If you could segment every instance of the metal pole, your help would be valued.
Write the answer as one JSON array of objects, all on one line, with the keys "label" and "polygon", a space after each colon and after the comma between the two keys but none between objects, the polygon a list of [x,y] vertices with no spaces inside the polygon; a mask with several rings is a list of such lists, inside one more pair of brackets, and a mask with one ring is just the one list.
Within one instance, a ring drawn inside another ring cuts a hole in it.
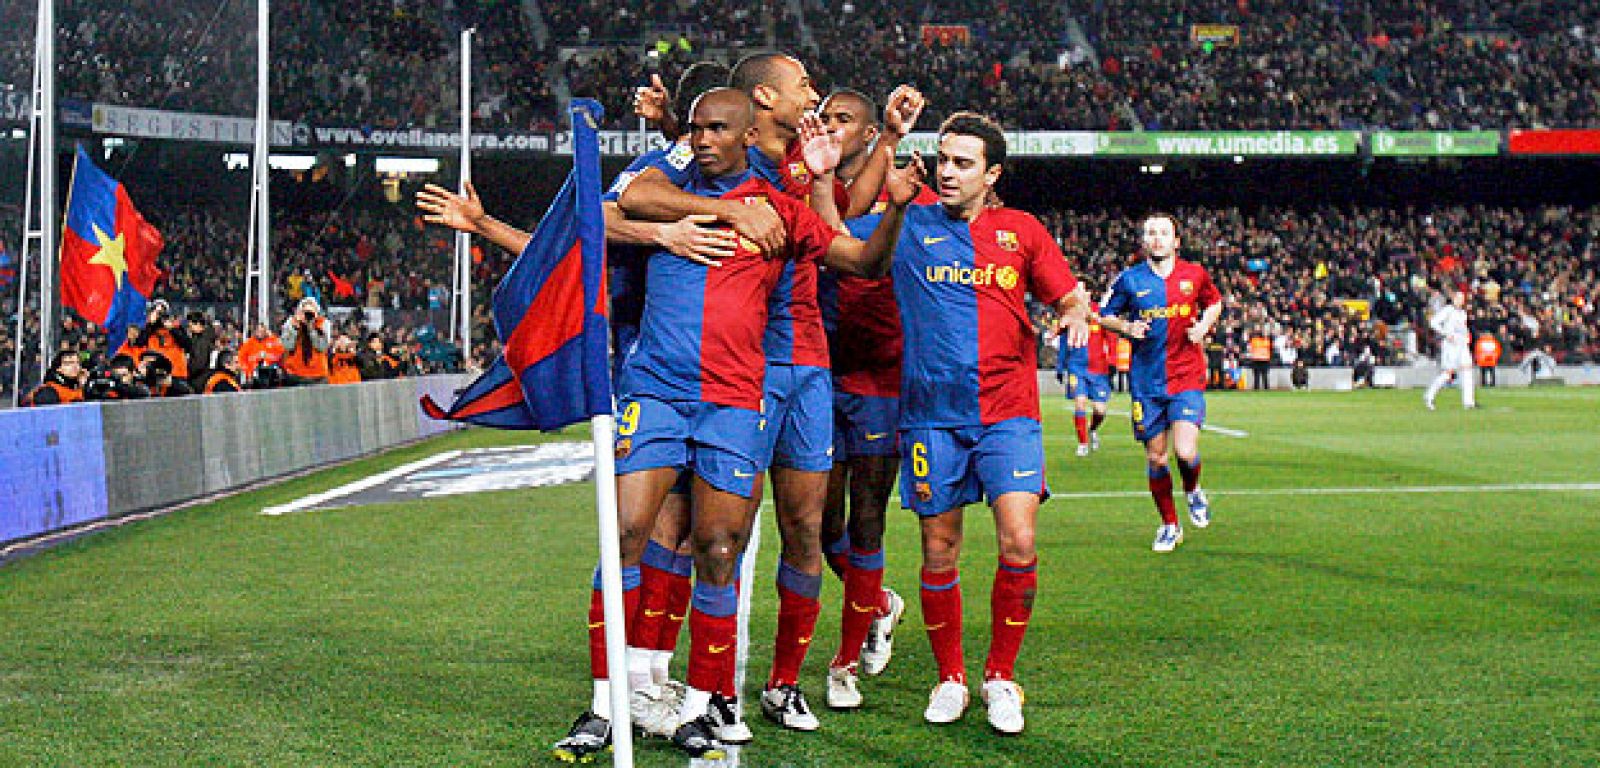
[{"label": "metal pole", "polygon": [[255,142],[252,169],[254,173],[255,226],[257,235],[256,264],[258,268],[256,298],[258,323],[270,325],[272,293],[271,270],[271,235],[269,169],[270,106],[269,102],[270,50],[270,0],[257,0],[257,120],[255,128]]},{"label": "metal pole", "polygon": [[[460,315],[456,324],[459,330],[458,340],[464,368],[470,359],[472,347],[472,288],[471,237],[465,233],[458,233],[456,237],[456,276],[459,294],[455,309]],[[467,195],[467,186],[471,181],[471,68],[473,27],[461,32],[460,113],[460,125],[461,141],[459,162],[461,183],[460,194]]]},{"label": "metal pole", "polygon": [[39,204],[41,226],[40,249],[40,375],[42,379],[51,357],[54,332],[56,263],[59,258],[57,236],[59,210],[56,190],[57,162],[55,147],[56,111],[55,101],[54,0],[40,0],[38,15],[37,74],[40,85],[40,95],[35,106],[39,113]]},{"label": "metal pole", "polygon": [[20,394],[23,351],[26,346],[24,324],[32,244],[38,232],[32,228],[44,217],[35,210],[40,130],[40,115],[43,65],[40,60],[39,40],[43,35],[43,27],[38,27],[36,33],[35,64],[29,106],[29,127],[26,185],[21,231],[15,323],[12,407],[20,405]]}]

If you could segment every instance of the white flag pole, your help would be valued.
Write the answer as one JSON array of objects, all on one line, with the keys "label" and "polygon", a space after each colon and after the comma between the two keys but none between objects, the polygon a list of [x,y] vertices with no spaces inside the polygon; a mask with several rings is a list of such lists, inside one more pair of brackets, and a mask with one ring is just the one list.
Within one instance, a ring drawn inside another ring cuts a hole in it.
[{"label": "white flag pole", "polygon": [[594,475],[608,672],[610,676],[611,724],[615,766],[629,768],[633,765],[632,734],[630,712],[623,588],[620,560],[620,543],[615,476],[614,415],[604,414],[591,417],[595,463]]}]

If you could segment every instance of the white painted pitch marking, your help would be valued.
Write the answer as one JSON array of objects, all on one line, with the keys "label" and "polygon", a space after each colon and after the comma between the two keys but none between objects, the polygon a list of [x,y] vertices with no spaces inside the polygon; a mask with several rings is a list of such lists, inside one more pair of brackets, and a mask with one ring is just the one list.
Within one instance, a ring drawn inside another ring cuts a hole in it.
[{"label": "white painted pitch marking", "polygon": [[[1222,490],[1206,488],[1208,495],[1219,497],[1267,496],[1313,496],[1454,493],[1460,494],[1522,492],[1600,492],[1600,482],[1582,483],[1543,483],[1421,486],[1303,488],[1270,488]],[[1051,500],[1075,499],[1079,500],[1133,498],[1149,498],[1149,490],[1132,491],[1070,492],[1051,492]],[[897,494],[889,498],[890,503],[898,503],[902,500]],[[772,501],[768,499],[762,501],[762,508],[771,508]]]},{"label": "white painted pitch marking", "polygon": [[379,474],[370,476],[327,491],[311,495],[285,504],[268,507],[261,510],[260,515],[276,516],[299,511],[345,496],[363,491],[418,470],[451,460],[461,455],[461,450],[448,451],[397,467]]}]

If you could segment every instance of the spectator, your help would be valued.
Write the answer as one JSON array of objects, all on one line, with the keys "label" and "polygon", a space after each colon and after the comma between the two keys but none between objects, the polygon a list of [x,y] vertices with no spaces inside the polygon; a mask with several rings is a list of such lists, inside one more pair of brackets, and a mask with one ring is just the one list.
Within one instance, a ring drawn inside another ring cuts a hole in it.
[{"label": "spectator", "polygon": [[55,354],[43,383],[23,399],[22,406],[39,406],[76,403],[85,400],[82,389],[85,378],[80,359],[76,352],[63,352]]},{"label": "spectator", "polygon": [[327,382],[329,374],[327,354],[329,349],[329,322],[321,313],[320,305],[313,298],[304,298],[298,303],[295,311],[284,323],[280,336],[283,342],[284,351],[282,365],[286,383],[292,386]]}]

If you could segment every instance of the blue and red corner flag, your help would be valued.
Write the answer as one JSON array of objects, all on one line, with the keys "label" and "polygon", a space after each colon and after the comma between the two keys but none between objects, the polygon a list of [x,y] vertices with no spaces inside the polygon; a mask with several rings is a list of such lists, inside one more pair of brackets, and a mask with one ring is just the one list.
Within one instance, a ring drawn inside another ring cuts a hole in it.
[{"label": "blue and red corner flag", "polygon": [[108,349],[113,351],[122,345],[129,326],[144,324],[147,301],[162,274],[155,262],[165,243],[160,233],[134,207],[124,186],[98,168],[80,145],[77,152],[60,248],[60,278],[62,305],[74,309],[87,320],[102,326],[109,336]]},{"label": "blue and red corner flag", "polygon": [[575,98],[571,104],[575,165],[528,244],[494,291],[491,310],[496,332],[503,346],[502,355],[445,410],[425,396],[421,406],[430,417],[505,429],[557,429],[613,410],[610,375],[604,240],[597,127],[604,114],[599,102]]}]

